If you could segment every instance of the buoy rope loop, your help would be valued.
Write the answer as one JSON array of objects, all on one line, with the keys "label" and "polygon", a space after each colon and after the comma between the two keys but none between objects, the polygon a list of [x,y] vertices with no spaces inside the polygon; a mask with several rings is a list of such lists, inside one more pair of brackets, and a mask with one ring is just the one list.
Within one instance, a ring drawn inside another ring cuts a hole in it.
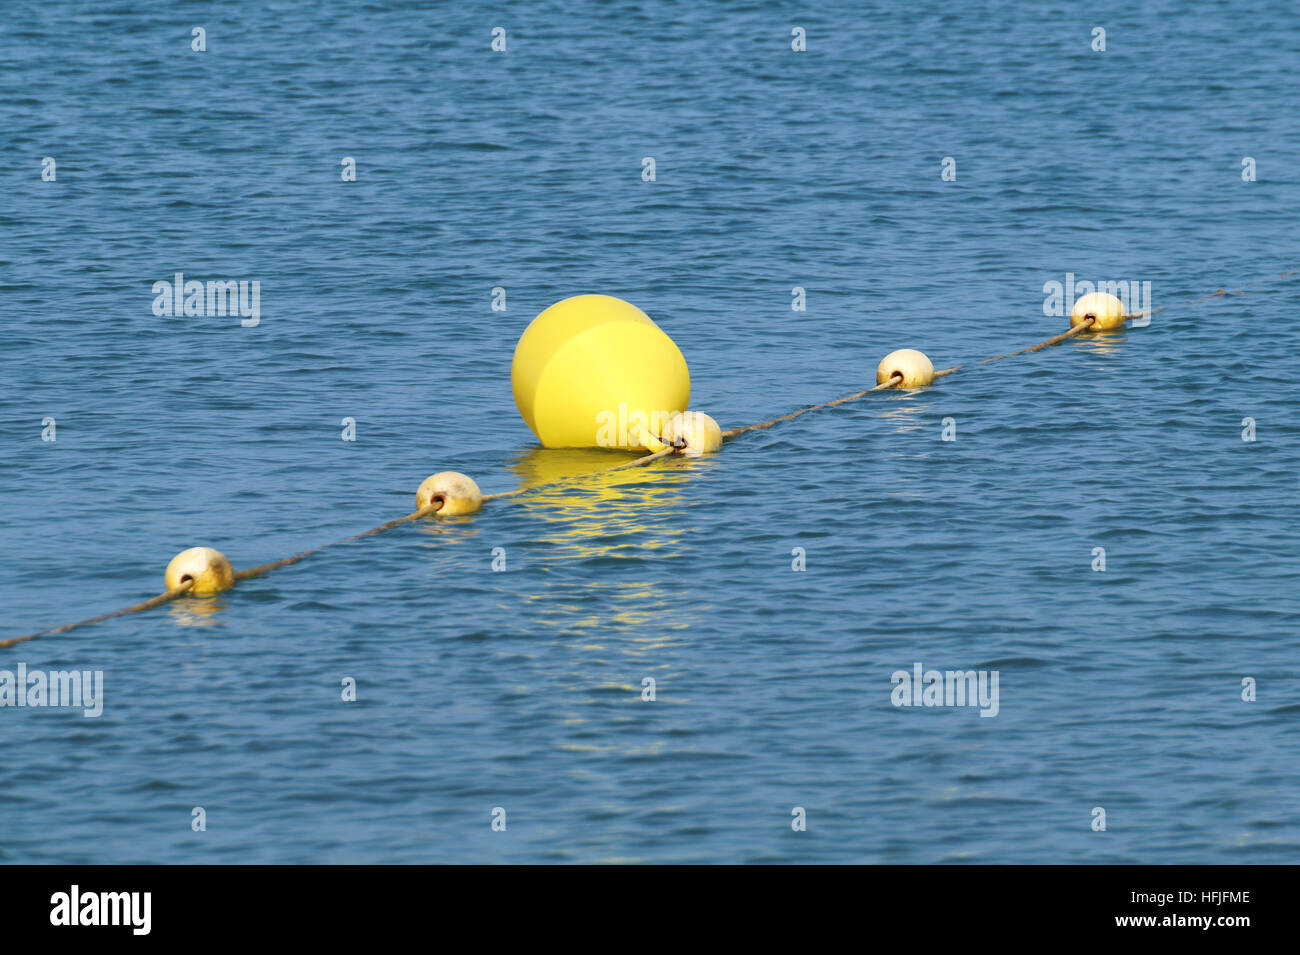
[{"label": "buoy rope loop", "polygon": [[687,447],[688,441],[684,438],[670,439],[658,434],[651,435],[661,444],[668,446],[672,448],[679,453]]}]

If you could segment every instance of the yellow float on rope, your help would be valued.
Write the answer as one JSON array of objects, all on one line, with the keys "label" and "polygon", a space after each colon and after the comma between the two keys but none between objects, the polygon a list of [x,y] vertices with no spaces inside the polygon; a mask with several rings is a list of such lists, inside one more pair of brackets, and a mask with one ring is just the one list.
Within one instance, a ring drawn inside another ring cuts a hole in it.
[{"label": "yellow float on rope", "polygon": [[677,448],[679,453],[690,458],[717,451],[722,445],[722,432],[716,421],[708,415],[697,411],[687,411],[672,416],[658,434],[659,440],[652,436],[646,445],[650,451],[658,452],[670,446]]},{"label": "yellow float on rope", "polygon": [[876,376],[877,385],[886,384],[895,374],[901,378],[900,386],[904,388],[915,388],[933,385],[934,373],[933,364],[924,353],[911,349],[901,349],[890,353],[879,363]]},{"label": "yellow float on rope", "polygon": [[193,582],[189,592],[193,596],[210,596],[230,588],[234,583],[234,573],[229,560],[217,550],[205,547],[193,547],[179,553],[169,563],[165,571],[165,586],[169,592],[187,582]]},{"label": "yellow float on rope", "polygon": [[477,483],[463,473],[447,471],[434,474],[424,480],[417,489],[416,496],[417,511],[433,505],[438,505],[433,513],[440,517],[464,515],[477,512],[482,507],[482,495]]},{"label": "yellow float on rope", "polygon": [[688,407],[690,386],[688,366],[677,346],[640,308],[612,296],[589,294],[564,299],[541,312],[524,331],[515,349],[511,374],[514,397],[521,416],[545,447],[648,449],[672,417]]},{"label": "yellow float on rope", "polygon": [[1123,303],[1118,297],[1108,293],[1094,292],[1082,296],[1072,307],[1070,318],[1072,328],[1082,323],[1088,318],[1093,318],[1092,331],[1107,331],[1121,328],[1126,320]]}]

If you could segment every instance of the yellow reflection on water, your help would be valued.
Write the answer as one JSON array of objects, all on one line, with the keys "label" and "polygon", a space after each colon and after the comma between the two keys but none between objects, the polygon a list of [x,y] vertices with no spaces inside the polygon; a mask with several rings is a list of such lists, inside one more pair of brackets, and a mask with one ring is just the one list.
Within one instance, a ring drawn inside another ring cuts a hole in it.
[{"label": "yellow reflection on water", "polygon": [[482,515],[471,514],[441,518],[430,515],[416,521],[417,528],[422,534],[446,544],[455,544],[469,539],[480,533],[475,520]]},{"label": "yellow reflection on water", "polygon": [[213,626],[222,622],[217,615],[228,606],[218,597],[193,597],[183,596],[168,603],[168,615],[178,626],[195,627]]},{"label": "yellow reflection on water", "polygon": [[[546,545],[549,560],[628,559],[649,550],[667,556],[685,544],[684,516],[690,482],[720,464],[716,457],[660,459],[642,467],[610,472],[609,467],[635,460],[640,454],[592,449],[549,449],[532,447],[507,463],[507,467],[516,477],[518,487],[537,489],[507,502],[530,517],[535,542]],[[553,582],[543,594],[526,594],[525,612],[547,627],[574,635],[573,646],[590,651],[604,650],[607,641],[615,642],[622,653],[643,654],[678,642],[665,634],[686,629],[703,609],[698,604],[687,611],[655,582],[643,578],[630,582],[622,574],[609,573],[590,580]]]},{"label": "yellow reflection on water", "polygon": [[648,581],[623,582],[606,578],[578,584],[556,586],[546,595],[529,595],[532,606],[524,608],[527,614],[540,622],[572,634],[571,647],[586,651],[605,651],[614,643],[624,655],[640,656],[680,644],[670,633],[687,629],[711,608],[694,597],[689,607],[684,606],[655,583]]},{"label": "yellow reflection on water", "polygon": [[1119,351],[1128,340],[1126,332],[1122,329],[1111,331],[1098,332],[1080,336],[1070,341],[1073,345],[1091,354],[1107,354]]},{"label": "yellow reflection on water", "polygon": [[588,558],[614,555],[629,547],[660,549],[679,540],[683,532],[680,526],[685,486],[694,475],[718,465],[715,458],[664,458],[641,467],[608,472],[608,468],[633,461],[641,455],[590,449],[557,449],[531,448],[506,465],[516,476],[519,487],[538,489],[518,498],[516,503],[531,516],[554,526],[538,540],[558,546],[566,557]]},{"label": "yellow reflection on water", "polygon": [[597,449],[552,449],[533,446],[507,462],[507,467],[515,476],[519,487],[532,487],[554,483],[560,486],[553,490],[581,492],[592,487],[611,487],[630,484],[685,483],[688,474],[704,471],[719,464],[717,455],[698,457],[669,457],[657,460],[645,466],[604,473],[613,467],[630,463],[646,455],[645,451],[631,452]]}]

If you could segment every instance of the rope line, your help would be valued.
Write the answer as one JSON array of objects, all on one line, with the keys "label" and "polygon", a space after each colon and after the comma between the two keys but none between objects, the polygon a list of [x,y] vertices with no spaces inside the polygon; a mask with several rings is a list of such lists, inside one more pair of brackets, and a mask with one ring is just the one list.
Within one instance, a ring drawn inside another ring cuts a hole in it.
[{"label": "rope line", "polygon": [[[896,373],[889,381],[871,388],[828,402],[801,408],[782,416],[752,425],[730,429],[721,433],[724,440],[755,430],[769,428],[778,423],[789,420],[811,411],[831,407],[861,398],[871,393],[895,387],[901,379]],[[1193,305],[1213,298],[1248,294],[1246,290],[1281,279],[1300,274],[1300,269],[1294,269],[1252,282],[1233,290],[1219,289],[1212,293],[1193,299],[1123,315],[1124,322],[1140,317],[1151,315],[1177,305]],[[1094,323],[1094,319],[1086,318],[1078,325],[1072,326],[1069,330],[1024,349],[980,360],[977,364],[987,364],[1001,359],[1038,351],[1062,343],[1087,331]],[[966,366],[962,364],[948,368],[934,371],[933,378],[938,379],[957,371]]]},{"label": "rope line", "polygon": [[[237,581],[260,577],[277,569],[297,563],[328,548],[378,534],[436,512],[444,505],[439,502],[357,534],[271,562],[234,572],[233,577]],[[0,641],[0,650],[44,636],[59,634],[124,615],[145,611],[168,603],[184,595],[195,585],[192,579],[173,589],[131,606],[72,623]],[[681,453],[685,445],[684,441],[670,442],[660,438],[667,447],[636,459],[579,476],[482,496],[482,501],[506,500],[537,491],[568,484],[594,476],[645,466],[666,457]],[[836,406],[862,398],[870,394],[899,387],[904,379],[900,373],[896,372],[885,382],[837,399],[801,408],[769,420],[723,431],[722,438],[728,440],[752,431],[766,429],[810,412]],[[1122,315],[1124,323],[1134,318],[1152,315],[1175,305],[1193,305],[1214,298],[1246,294],[1248,289],[1300,274],[1300,267],[1250,283],[1233,290],[1219,289],[1202,297]],[[1068,330],[1024,349],[980,360],[976,364],[985,364],[1006,358],[1039,351],[1065,342],[1089,330],[1096,321],[1089,317]],[[933,378],[938,379],[960,370],[965,364],[933,371]]]},{"label": "rope line", "polygon": [[[759,423],[722,432],[724,440],[755,430],[769,428],[778,423],[792,419],[809,412],[838,405],[861,398],[872,393],[898,387],[904,378],[896,371],[888,381],[875,386],[835,400],[801,408],[787,414]],[[1038,351],[1057,344],[1083,333],[1095,323],[1093,318],[1085,318],[1083,322],[1067,331],[1037,344],[1015,352],[991,357],[978,362],[982,364],[1017,355]],[[934,371],[933,378],[937,379],[957,371],[966,365],[959,365]],[[1125,316],[1126,321],[1136,315]]]},{"label": "rope line", "polygon": [[863,397],[868,394],[895,387],[902,382],[903,376],[896,372],[887,381],[875,386],[835,400],[801,408],[787,414],[762,422],[747,426],[730,429],[722,432],[723,439],[727,440],[750,431],[769,428],[778,423],[790,420],[812,411],[835,406]]},{"label": "rope line", "polygon": [[1197,298],[1125,315],[1126,319],[1151,315],[1175,305],[1191,305],[1214,298],[1225,297],[1229,295],[1243,295],[1248,294],[1246,290],[1295,275],[1300,274],[1300,269],[1294,269],[1279,274],[1254,281],[1233,290],[1218,289],[1214,292]]},{"label": "rope line", "polygon": [[59,634],[84,626],[127,614],[148,610],[169,602],[181,596],[194,586],[194,580],[188,580],[173,589],[142,602],[119,610],[58,627],[35,632],[22,636],[0,641],[0,649],[5,648],[43,636]]},{"label": "rope line", "polygon": [[[263,576],[273,571],[299,562],[326,549],[387,531],[398,526],[435,513],[443,505],[438,502],[360,533],[277,560],[234,572],[234,580],[239,581]],[[189,591],[194,585],[192,578],[174,589],[125,608],[54,628],[47,629],[0,641],[0,650],[41,637],[63,633],[112,618],[155,608],[172,601]],[[676,452],[677,447],[669,446],[662,450],[630,461],[578,476],[571,480],[560,480],[484,496],[483,501],[506,499],[602,474],[644,466]]]},{"label": "rope line", "polygon": [[256,566],[248,569],[234,572],[234,579],[238,581],[262,576],[276,569],[296,563],[327,548],[383,532],[404,523],[435,512],[441,504],[436,507],[431,504],[426,507],[363,532],[337,541],[304,551],[286,558]]}]

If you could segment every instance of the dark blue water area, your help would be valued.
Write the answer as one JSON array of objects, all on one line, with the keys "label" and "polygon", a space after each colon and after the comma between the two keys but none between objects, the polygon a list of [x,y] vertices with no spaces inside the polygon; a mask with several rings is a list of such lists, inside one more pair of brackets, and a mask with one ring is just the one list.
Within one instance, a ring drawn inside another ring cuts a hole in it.
[{"label": "dark blue water area", "polygon": [[[162,592],[164,565],[184,547],[216,546],[243,568],[346,537],[410,511],[421,479],[446,468],[470,474],[488,494],[551,479],[573,482],[334,547],[211,599],[189,599],[0,650],[0,669],[103,671],[103,715],[71,708],[0,706],[0,862],[673,862],[1270,863],[1295,861],[1300,844],[1300,564],[1297,560],[1297,275],[1186,305],[1299,267],[1300,27],[1293,3],[604,4],[128,3],[7,5],[0,38],[0,639],[110,611]],[[639,305],[677,342],[691,367],[691,405],[733,428],[867,388],[883,355],[906,346],[958,371],[926,389],[881,393],[735,439],[714,456],[592,476],[625,453],[541,449],[515,409],[509,382],[513,346],[529,321],[552,302],[589,291]],[[1076,280],[1151,282],[1151,323],[981,365],[1067,328],[1044,310],[1044,285]],[[228,316],[155,316],[153,283],[186,278],[260,282],[258,324]],[[894,706],[892,675],[924,669],[998,672],[998,715],[969,706]]]}]

